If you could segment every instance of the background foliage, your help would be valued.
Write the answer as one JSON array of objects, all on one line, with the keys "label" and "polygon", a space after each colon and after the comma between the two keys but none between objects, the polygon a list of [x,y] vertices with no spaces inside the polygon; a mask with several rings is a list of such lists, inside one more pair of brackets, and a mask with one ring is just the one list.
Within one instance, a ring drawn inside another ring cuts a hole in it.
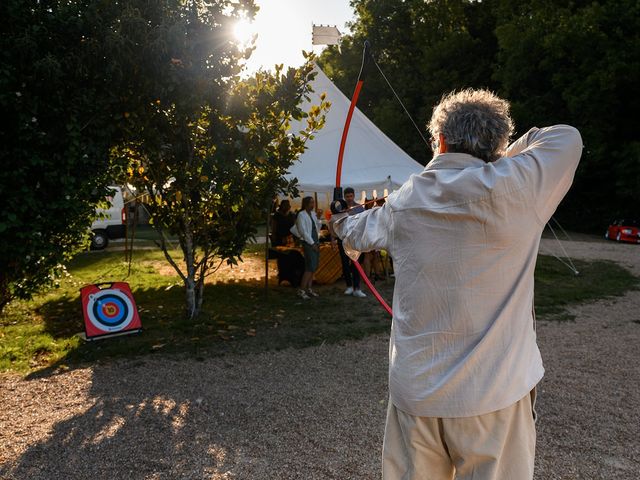
[{"label": "background foliage", "polygon": [[[235,15],[253,16],[256,8],[252,0],[131,0],[123,3],[106,0],[7,0],[0,3],[4,25],[0,37],[0,104],[6,120],[0,133],[0,310],[13,297],[27,297],[39,287],[54,282],[62,264],[86,244],[89,224],[108,184],[124,179],[131,155],[135,161],[128,178],[147,190],[170,185],[167,196],[156,203],[157,225],[178,233],[188,226],[176,212],[197,211],[206,201],[211,214],[204,226],[197,226],[196,236],[223,258],[237,259],[267,196],[287,186],[278,177],[302,147],[303,138],[321,125],[322,108],[312,111],[309,130],[296,139],[284,134],[283,117],[304,115],[294,105],[305,93],[309,70],[259,75],[247,83],[236,81],[242,58],[251,52],[228,41]],[[351,0],[356,13],[352,34],[344,40],[341,53],[332,46],[321,57],[322,66],[347,95],[351,93],[360,64],[362,43],[369,38],[376,57],[414,117],[424,125],[442,93],[469,86],[490,88],[511,100],[519,134],[531,127],[561,122],[577,126],[583,134],[585,150],[573,189],[560,207],[558,218],[568,227],[601,233],[612,217],[639,216],[637,197],[640,186],[640,143],[637,114],[640,109],[640,4],[633,0],[534,0],[527,2],[511,0],[404,0]],[[361,96],[361,108],[398,144],[424,164],[431,156],[379,76],[371,75]]]},{"label": "background foliage", "polygon": [[0,310],[13,297],[27,297],[40,286],[53,283],[60,274],[60,265],[86,243],[89,227],[95,215],[95,204],[105,196],[105,188],[122,170],[122,166],[109,160],[109,147],[115,139],[122,119],[117,92],[111,88],[117,73],[104,59],[113,44],[114,34],[103,26],[111,24],[116,13],[113,8],[103,8],[110,2],[28,2],[8,0],[0,3],[3,28],[0,37],[0,105],[4,119],[0,137],[0,203]]},{"label": "background foliage", "polygon": [[[347,96],[351,94],[360,65],[362,46],[366,38],[371,42],[375,56],[412,115],[422,125],[426,125],[433,107],[445,92],[466,87],[486,87],[511,100],[518,133],[523,133],[533,126],[567,123],[575,126],[582,132],[585,148],[574,186],[558,211],[560,222],[575,229],[602,233],[613,217],[639,216],[637,197],[640,187],[640,139],[637,116],[640,102],[640,3],[630,0],[569,1],[537,0],[526,2],[511,0],[451,0],[425,1],[353,0],[356,17],[352,25],[352,34],[344,39],[340,54],[336,47],[329,47],[321,57],[321,65]],[[417,160],[425,164],[431,156],[379,75],[373,74],[367,80],[358,106],[395,141]]]},{"label": "background foliage", "polygon": [[[0,8],[5,26],[0,36],[0,101],[8,126],[0,134],[3,143],[0,176],[0,311],[13,297],[27,298],[39,288],[53,283],[63,270],[61,265],[85,246],[97,204],[104,198],[108,184],[133,183],[146,197],[154,226],[179,238],[181,256],[171,256],[163,241],[164,253],[186,284],[188,310],[191,316],[200,308],[205,277],[216,259],[237,261],[276,192],[292,189],[281,177],[304,149],[304,140],[322,125],[326,102],[304,113],[297,106],[310,90],[312,64],[273,73],[261,72],[244,81],[238,76],[252,49],[234,39],[233,28],[239,18],[252,18],[258,9],[252,0],[131,0],[118,3],[106,0],[38,1],[8,0]],[[307,117],[307,128],[301,132],[289,132],[289,119]]]},{"label": "background foliage", "polygon": [[[236,263],[256,230],[256,225],[265,221],[273,198],[279,192],[289,193],[292,186],[282,176],[304,150],[305,139],[322,126],[325,103],[304,112],[297,106],[310,91],[310,82],[314,75],[311,62],[298,69],[277,67],[274,73],[259,72],[249,79],[239,79],[242,62],[250,52],[235,40],[232,33],[237,18],[252,17],[255,7],[251,0],[240,2],[140,2],[140,8],[125,12],[122,18],[123,41],[118,63],[127,71],[135,94],[127,101],[129,109],[125,141],[113,148],[113,156],[130,162],[127,179],[145,198],[153,226],[162,233],[160,245],[167,259],[184,282],[188,317],[195,317],[202,306],[205,279],[223,261]],[[307,128],[301,132],[290,132],[289,120],[307,117]],[[171,253],[165,238],[168,233],[178,238],[180,254]]]}]

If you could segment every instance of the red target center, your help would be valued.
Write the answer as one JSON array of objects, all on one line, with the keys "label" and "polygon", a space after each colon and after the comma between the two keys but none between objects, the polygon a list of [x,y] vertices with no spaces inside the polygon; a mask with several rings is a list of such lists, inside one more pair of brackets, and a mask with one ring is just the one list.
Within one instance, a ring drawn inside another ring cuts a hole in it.
[{"label": "red target center", "polygon": [[120,310],[118,306],[116,304],[112,303],[108,303],[102,306],[102,313],[107,317],[111,318],[115,317],[119,314]]}]

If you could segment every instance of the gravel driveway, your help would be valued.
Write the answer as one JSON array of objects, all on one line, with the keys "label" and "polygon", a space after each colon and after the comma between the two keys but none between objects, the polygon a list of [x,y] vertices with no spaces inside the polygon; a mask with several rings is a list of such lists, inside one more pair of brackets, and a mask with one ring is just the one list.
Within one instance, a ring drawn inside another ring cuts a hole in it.
[{"label": "gravel driveway", "polygon": [[[386,403],[387,336],[382,335],[355,342],[245,356],[229,356],[201,361],[150,356],[139,359],[110,362],[41,378],[0,377],[0,479],[93,479],[378,479]],[[536,479],[635,479],[640,477],[640,296],[639,290],[619,298],[600,301],[571,309],[577,322],[538,322],[538,334],[547,372],[539,388],[538,449]],[[640,247],[602,242],[572,242],[565,245],[571,255],[580,258],[605,258],[622,263],[640,276]],[[543,240],[542,253],[558,250],[555,242]]]}]

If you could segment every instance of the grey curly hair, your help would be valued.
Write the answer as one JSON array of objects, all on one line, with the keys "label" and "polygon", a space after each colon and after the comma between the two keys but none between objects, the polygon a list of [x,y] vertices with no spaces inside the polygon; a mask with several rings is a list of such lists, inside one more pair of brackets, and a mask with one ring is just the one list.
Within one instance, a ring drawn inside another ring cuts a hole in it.
[{"label": "grey curly hair", "polygon": [[444,96],[440,102],[434,109],[428,128],[434,140],[438,140],[439,134],[444,136],[449,152],[467,153],[488,162],[494,161],[501,157],[504,153],[514,129],[513,121],[510,116],[510,103],[486,89],[466,89],[458,92],[452,92]]}]

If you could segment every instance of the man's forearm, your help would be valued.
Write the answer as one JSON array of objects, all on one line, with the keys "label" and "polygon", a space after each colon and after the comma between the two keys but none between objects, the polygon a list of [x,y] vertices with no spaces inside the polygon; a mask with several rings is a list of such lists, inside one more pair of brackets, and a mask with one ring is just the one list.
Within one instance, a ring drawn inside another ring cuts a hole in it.
[{"label": "man's forearm", "polygon": [[581,156],[582,148],[582,139],[578,130],[568,125],[555,125],[539,129],[531,129],[526,140],[527,145],[520,153],[505,160],[514,163],[527,183],[533,195],[532,201],[539,219],[542,224],[547,222],[570,187]]},{"label": "man's forearm", "polygon": [[537,127],[532,127],[527,133],[523,135],[506,148],[505,157],[512,157],[519,154],[528,147],[531,141],[532,136],[539,130]]},{"label": "man's forearm", "polygon": [[372,209],[352,216],[346,215],[333,223],[333,228],[337,236],[341,239],[346,247],[363,252],[374,250],[388,249],[387,241],[389,236],[390,220],[388,207],[385,206]]}]

